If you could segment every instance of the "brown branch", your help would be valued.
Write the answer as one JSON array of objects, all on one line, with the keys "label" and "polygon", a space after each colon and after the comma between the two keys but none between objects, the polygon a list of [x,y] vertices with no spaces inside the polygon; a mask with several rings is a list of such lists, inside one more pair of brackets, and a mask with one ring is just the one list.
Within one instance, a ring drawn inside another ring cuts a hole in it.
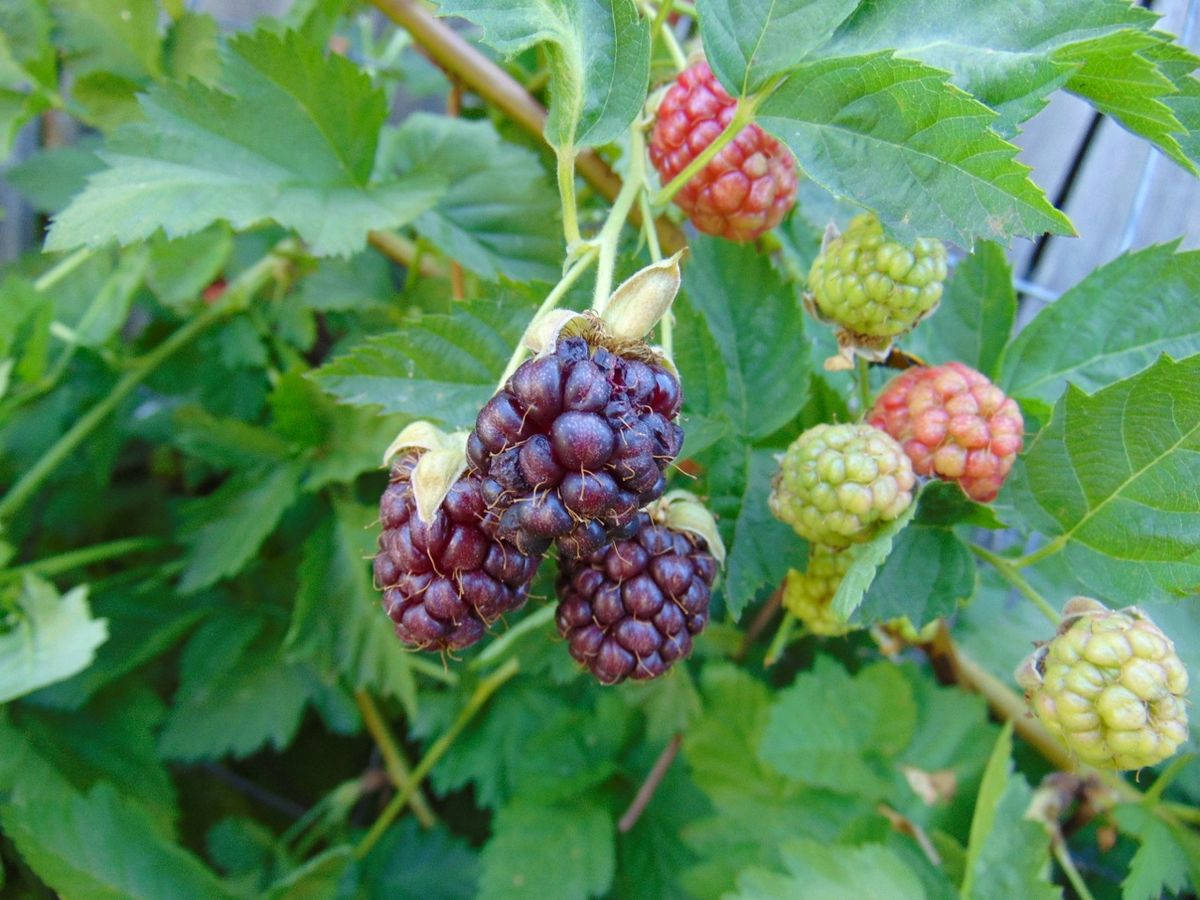
[{"label": "brown branch", "polygon": [[732,658],[735,662],[743,662],[747,655],[756,638],[766,629],[771,620],[781,607],[783,589],[781,587],[772,593],[768,600],[756,615],[744,635],[741,644]]},{"label": "brown branch", "polygon": [[[398,25],[405,28],[439,66],[490,104],[496,107],[527,132],[539,138],[543,138],[546,110],[518,82],[425,8],[419,0],[370,0],[380,11]],[[579,174],[610,201],[616,197],[623,182],[601,157],[591,150],[583,150],[577,156],[576,167]],[[673,253],[687,245],[682,231],[665,217],[658,217],[655,226],[664,252]],[[630,217],[635,225],[641,226],[640,210],[634,208]]]},{"label": "brown branch", "polygon": [[630,805],[618,822],[619,832],[626,833],[633,828],[652,798],[667,773],[681,746],[683,738],[682,734],[676,734],[660,754]]},{"label": "brown branch", "polygon": [[449,278],[449,271],[436,259],[426,254],[418,254],[416,245],[409,239],[390,231],[374,230],[368,232],[368,243],[384,255],[407,268],[411,268],[413,264],[419,260],[419,272],[422,277]]}]

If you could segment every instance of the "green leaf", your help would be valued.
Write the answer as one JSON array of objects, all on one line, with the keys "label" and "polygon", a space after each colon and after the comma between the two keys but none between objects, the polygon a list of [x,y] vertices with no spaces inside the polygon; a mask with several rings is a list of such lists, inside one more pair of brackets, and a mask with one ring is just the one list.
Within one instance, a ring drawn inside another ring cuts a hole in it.
[{"label": "green leaf", "polygon": [[1072,386],[1055,407],[1053,416],[1015,467],[1008,494],[1027,523],[1061,544],[1071,565],[1085,565],[1090,552],[1110,557],[1133,578],[1171,593],[1193,593],[1200,582],[1200,505],[1194,492],[1182,488],[1200,482],[1200,392],[1200,359],[1199,355],[1177,363],[1164,355],[1149,369],[1090,395]]},{"label": "green leaf", "polygon": [[1049,838],[1040,823],[1024,818],[1033,793],[1022,777],[1012,772],[1012,724],[1007,723],[998,739],[981,784],[971,825],[965,876],[961,891],[963,900],[985,900],[1017,897],[1050,900],[1061,896],[1060,889],[1048,882],[1049,858]]},{"label": "green leaf", "polygon": [[194,234],[171,240],[158,233],[151,239],[149,267],[146,278],[147,284],[161,302],[176,309],[182,309],[199,302],[203,291],[223,273],[233,252],[233,236],[225,223],[215,223],[207,228]]},{"label": "green leaf", "polygon": [[811,51],[825,42],[857,5],[857,0],[758,0],[750,3],[727,0],[699,0],[697,6],[706,59],[725,88],[735,97],[754,93],[773,77],[798,64]]},{"label": "green leaf", "polygon": [[479,875],[479,861],[476,854],[463,839],[451,834],[443,825],[424,830],[411,815],[391,827],[363,861],[361,881],[371,897],[420,897],[424,900],[471,900],[476,894]]},{"label": "green leaf", "polygon": [[480,26],[483,40],[504,55],[514,54],[545,41],[550,64],[550,107],[545,129],[546,140],[555,148],[583,147],[606,143],[619,137],[641,109],[647,90],[650,54],[649,25],[631,0],[443,0],[436,11],[443,16],[461,16]]},{"label": "green leaf", "polygon": [[890,663],[878,663],[867,667],[853,677],[828,657],[820,656],[810,673],[799,675],[791,687],[779,692],[762,739],[760,757],[775,769],[801,783],[873,799],[882,799],[890,790],[891,778],[886,761],[898,754],[913,737],[918,712],[908,683]]},{"label": "green leaf", "polygon": [[0,282],[0,361],[8,361],[11,366],[10,378],[15,381],[34,381],[41,377],[45,370],[49,348],[49,329],[55,312],[53,303],[27,280],[14,276]]},{"label": "green leaf", "polygon": [[1112,117],[1131,132],[1152,142],[1180,165],[1195,174],[1197,169],[1184,153],[1174,135],[1185,129],[1164,99],[1178,91],[1153,62],[1140,54],[1162,43],[1170,44],[1170,38],[1159,34],[1125,30],[1063,48],[1054,54],[1054,60],[1071,64],[1074,68],[1066,84],[1067,89],[1085,98],[1099,111]]},{"label": "green leaf", "polygon": [[109,783],[98,784],[85,796],[60,785],[41,782],[35,785],[24,784],[12,792],[0,807],[0,822],[26,864],[55,892],[68,897],[157,900],[163,897],[203,900],[233,896],[216,876],[191,853],[163,839],[147,815],[123,800]]},{"label": "green leaf", "polygon": [[[726,413],[740,435],[755,441],[777,431],[797,414],[805,402],[809,361],[808,346],[804,336],[804,324],[793,286],[784,282],[765,255],[756,253],[753,247],[704,236],[692,240],[690,258],[684,269],[683,290],[690,305],[702,315],[724,362],[728,391]],[[754,285],[752,298],[746,294],[747,285]],[[719,409],[707,408],[708,415],[718,414]]]},{"label": "green leaf", "polygon": [[1200,164],[1200,81],[1193,75],[1197,66],[1196,57],[1178,43],[1171,43],[1170,35],[1162,35],[1162,40],[1140,51],[1141,55],[1153,60],[1161,73],[1170,80],[1176,92],[1161,99],[1173,111],[1184,128],[1174,136],[1184,154],[1194,163]]},{"label": "green leaf", "polygon": [[261,619],[229,612],[204,624],[188,641],[181,657],[179,686],[160,738],[160,753],[164,758],[187,761],[227,756],[244,757],[269,742],[279,751],[289,744],[297,729],[309,695],[303,673],[280,658],[280,636]]},{"label": "green leaf", "polygon": [[857,620],[869,624],[905,617],[917,628],[940,617],[948,617],[974,594],[977,580],[975,563],[970,551],[950,528],[923,525],[915,522],[897,534],[892,550],[879,569],[856,613]]},{"label": "green leaf", "polygon": [[983,0],[899,0],[893,3],[862,3],[822,51],[828,55],[852,55],[894,48],[898,56],[913,58],[954,74],[952,81],[1001,114],[995,128],[1008,137],[1016,133],[1018,124],[1030,118],[1044,106],[1049,95],[1065,83],[1071,71],[1071,63],[1057,60],[1054,51],[1125,29],[1153,27],[1156,15],[1122,0],[1038,0],[1026,4],[1016,16],[1010,7]]},{"label": "green leaf", "polygon": [[240,419],[217,417],[198,405],[179,406],[171,415],[170,439],[182,452],[220,468],[248,467],[267,464],[277,465],[286,461],[292,453],[288,443],[268,429],[250,424]]},{"label": "green leaf", "polygon": [[[678,883],[679,877],[697,859],[682,840],[682,832],[694,822],[711,811],[706,799],[685,773],[681,765],[673,765],[655,791],[653,801],[646,807],[631,830],[618,835],[616,881],[613,895],[621,897],[647,896],[662,900],[683,900],[689,896]],[[651,764],[650,754],[646,754],[648,768]]]},{"label": "green leaf", "polygon": [[180,537],[190,546],[189,561],[180,579],[179,590],[183,593],[193,592],[240,571],[250,561],[285,511],[294,501],[300,471],[295,464],[286,464],[241,472],[228,479],[213,495],[188,502],[181,515]]},{"label": "green leaf", "polygon": [[86,598],[87,587],[76,587],[60,597],[53,585],[33,575],[27,574],[12,606],[8,605],[0,625],[0,703],[7,702],[42,687],[66,679],[88,666],[94,658],[96,649],[108,638],[107,621],[92,618]]},{"label": "green leaf", "polygon": [[607,892],[612,880],[614,865],[614,824],[608,810],[594,799],[580,798],[569,806],[548,806],[531,799],[518,800],[500,810],[493,821],[493,836],[483,850],[479,896],[486,899],[535,897],[584,898]]},{"label": "green leaf", "polygon": [[730,617],[736,619],[762,588],[780,584],[790,567],[799,559],[805,545],[790,527],[776,519],[771,513],[767,501],[778,464],[775,451],[745,447],[730,439],[718,443],[714,451],[717,455],[709,475],[710,506],[723,523],[733,523],[724,529],[728,552],[724,574],[720,585]]},{"label": "green leaf", "polygon": [[112,73],[135,82],[162,76],[161,52],[158,30],[158,8],[154,0],[51,0],[50,5],[60,30],[59,37],[75,72],[81,75],[96,72]]},{"label": "green leaf", "polygon": [[1014,235],[1073,232],[1069,221],[1028,178],[1028,167],[1015,161],[1016,147],[1000,138],[991,128],[995,113],[946,81],[944,71],[885,52],[811,62],[799,67],[759,109],[758,122],[789,145],[804,173],[829,190],[877,211],[887,227],[905,241],[921,236],[943,238],[969,248],[977,237],[1006,241]]},{"label": "green leaf", "polygon": [[104,167],[104,162],[96,155],[97,141],[85,138],[72,145],[43,150],[5,171],[3,177],[13,186],[38,210],[44,212],[57,212],[66,206],[74,195],[84,188],[88,176]]},{"label": "green leaf", "polygon": [[368,230],[405,225],[433,204],[443,187],[424,177],[371,182],[378,134],[386,115],[385,99],[359,68],[340,56],[324,57],[318,48],[293,33],[282,37],[262,32],[233,38],[224,53],[220,88],[197,83],[155,85],[141,100],[146,122],[131,123],[112,136],[100,156],[112,167],[91,177],[87,187],[54,221],[47,239],[48,250],[142,240],[161,228],[168,237],[181,237],[224,219],[240,230],[269,219],[296,231],[316,255],[348,254],[364,246]]},{"label": "green leaf", "polygon": [[122,252],[115,268],[103,284],[75,326],[75,338],[81,345],[92,347],[100,345],[115,335],[127,320],[134,295],[142,282],[148,268],[148,255],[144,247],[136,247]]},{"label": "green leaf", "polygon": [[914,330],[903,342],[905,349],[935,364],[955,360],[963,362],[993,379],[998,375],[998,364],[1012,329],[1017,307],[1011,268],[1000,245],[990,241],[979,241],[972,253],[958,263],[946,285],[944,296],[930,324]]},{"label": "green leaf", "polygon": [[502,276],[519,281],[538,279],[552,281],[559,277],[561,233],[557,221],[559,203],[535,154],[502,140],[492,123],[414,113],[398,128],[386,135],[381,155],[387,165],[406,175],[421,174],[445,178],[451,185],[430,211],[421,214],[414,223],[415,230],[450,258],[489,280]]},{"label": "green leaf", "polygon": [[853,546],[853,560],[842,580],[831,603],[834,610],[844,621],[849,621],[862,602],[865,593],[877,577],[877,571],[892,551],[896,538],[911,522],[919,507],[919,500],[913,503],[896,519],[888,523],[870,541]]},{"label": "green leaf", "polygon": [[267,900],[281,900],[286,897],[295,900],[328,898],[336,895],[345,875],[354,862],[353,848],[344,845],[330,848],[309,860],[272,884],[262,896]]},{"label": "green leaf", "polygon": [[423,418],[446,426],[472,427],[480,407],[494,394],[495,384],[534,310],[509,298],[456,304],[449,315],[423,315],[401,331],[371,338],[317,370],[312,377],[326,391],[348,404],[380,406],[384,411],[402,413],[410,419]]},{"label": "green leaf", "polygon": [[177,82],[192,78],[207,84],[215,84],[220,74],[220,61],[218,53],[218,24],[212,17],[206,14],[187,11],[173,21],[164,41],[164,65],[169,76]]},{"label": "green leaf", "polygon": [[867,844],[858,847],[825,845],[813,840],[791,839],[780,847],[780,854],[788,875],[756,868],[745,871],[738,877],[737,892],[729,896],[742,900],[774,900],[781,897],[866,897],[891,900],[916,900],[927,896],[920,880],[897,855],[883,845]]},{"label": "green leaf", "polygon": [[[1036,398],[1051,404],[1058,398],[1067,382],[1089,392],[1145,369],[1163,352],[1179,359],[1200,352],[1200,306],[1194,300],[1200,292],[1200,251],[1177,252],[1178,241],[1128,253],[1099,268],[1040,312],[1010,344],[1003,359],[1001,384],[1011,396]],[[1140,297],[1153,297],[1153,302],[1129,302]]]},{"label": "green leaf", "polygon": [[392,696],[407,695],[409,704],[415,703],[415,690],[405,648],[399,642],[379,606],[379,594],[372,584],[368,562],[374,550],[376,529],[367,530],[378,516],[372,509],[338,503],[305,542],[298,575],[299,586],[284,649],[289,660],[305,659],[331,678],[343,672],[352,687],[367,687]]},{"label": "green leaf", "polygon": [[1189,860],[1187,850],[1175,840],[1172,828],[1155,816],[1151,810],[1136,804],[1120,804],[1111,811],[1121,832],[1135,834],[1141,845],[1130,862],[1128,873],[1122,883],[1122,900],[1156,900],[1166,893],[1178,895],[1188,889],[1190,868],[1196,865],[1195,860]]}]

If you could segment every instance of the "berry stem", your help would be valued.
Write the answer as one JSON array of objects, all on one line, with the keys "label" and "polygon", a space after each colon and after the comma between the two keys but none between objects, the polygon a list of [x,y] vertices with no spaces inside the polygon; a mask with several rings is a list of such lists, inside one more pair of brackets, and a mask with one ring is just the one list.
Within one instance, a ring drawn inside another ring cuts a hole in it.
[{"label": "berry stem", "polygon": [[1016,561],[1010,561],[976,544],[971,544],[970,548],[977,555],[992,565],[1001,576],[1040,610],[1050,622],[1056,625],[1062,620],[1059,614],[1039,592],[1021,575]]},{"label": "berry stem", "polygon": [[96,253],[96,249],[91,247],[84,247],[78,249],[58,262],[35,280],[33,286],[39,292],[45,292],[53,287]]},{"label": "berry stem", "polygon": [[618,822],[619,833],[627,833],[634,827],[651,800],[654,794],[669,770],[682,745],[683,737],[682,733],[676,733],[657,758],[646,778],[629,806]]},{"label": "berry stem", "polygon": [[[667,24],[667,19],[676,4],[674,0],[663,0],[654,15],[651,27],[651,42],[661,36],[678,71],[685,69],[687,65],[686,57],[681,48],[672,29]],[[649,10],[653,10],[653,4],[645,4]]]},{"label": "berry stem", "polygon": [[[396,24],[406,29],[435,62],[485,101],[498,109],[533,137],[544,141],[545,109],[507,72],[480,52],[444,22],[435,17],[420,0],[369,0],[373,5]],[[622,180],[596,152],[586,150],[577,154],[576,165],[579,175],[610,201],[618,195]],[[660,217],[656,223],[663,246],[671,253],[685,246],[686,240],[682,231],[665,217]]]},{"label": "berry stem", "polygon": [[562,217],[565,241],[569,250],[580,242],[581,236],[579,227],[575,189],[575,170],[576,150],[571,144],[556,149],[557,163],[557,180],[562,206]]},{"label": "berry stem", "polygon": [[613,204],[597,239],[599,247],[599,257],[592,308],[599,315],[603,313],[611,296],[617,245],[621,230],[637,197],[644,184],[645,157],[644,136],[636,124],[630,129],[629,164],[624,183]]},{"label": "berry stem", "polygon": [[1087,887],[1085,882],[1074,863],[1071,857],[1065,841],[1059,834],[1051,840],[1052,849],[1055,856],[1076,894],[1082,900],[1094,900],[1093,896]]},{"label": "berry stem", "polygon": [[786,612],[769,646],[763,661],[764,667],[769,667],[773,665],[779,660],[791,639],[798,619],[792,612]]},{"label": "berry stem", "polygon": [[553,620],[555,613],[555,604],[548,604],[528,615],[515,625],[507,630],[502,636],[492,643],[476,658],[469,664],[468,669],[473,671],[481,668],[501,657],[512,644],[526,633],[536,630]]},{"label": "berry stem", "polygon": [[88,437],[92,434],[129,394],[170,357],[214,324],[244,307],[258,290],[278,276],[288,248],[294,246],[290,240],[286,240],[239,275],[231,284],[219,302],[202,310],[151,351],[135,361],[104,398],[95,404],[34,463],[0,500],[0,528],[28,501],[45,479]]},{"label": "berry stem", "polygon": [[[372,697],[365,689],[360,689],[355,692],[355,699],[363,719],[364,724],[378,747],[390,780],[397,790],[405,790],[412,779],[411,769],[389,729]],[[414,788],[411,799],[414,814],[424,828],[431,828],[438,820],[419,789]]]},{"label": "berry stem", "polygon": [[355,859],[362,859],[368,854],[391,824],[409,802],[420,784],[465,728],[477,712],[498,689],[519,671],[519,661],[514,657],[479,683],[471,696],[447,731],[432,744],[415,768],[407,785],[397,793],[384,809],[354,851]]},{"label": "berry stem", "polygon": [[[599,250],[595,247],[588,247],[582,254],[568,269],[561,279],[548,294],[530,321],[530,327],[547,312],[556,307],[566,293],[597,258]],[[516,346],[497,384],[496,391],[500,390],[522,362],[528,349],[522,339]]]},{"label": "berry stem", "polygon": [[[652,262],[658,262],[662,260],[662,254],[655,229],[646,224],[653,221],[650,211],[648,192],[643,184],[643,188],[638,194],[638,204],[642,217],[642,229]],[[674,317],[672,309],[668,309],[660,320],[660,343],[667,357],[673,359],[673,331]]]},{"label": "berry stem", "polygon": [[136,537],[115,540],[68,551],[57,555],[43,558],[3,572],[3,577],[8,578],[19,577],[26,573],[35,574],[45,577],[51,577],[96,563],[166,546],[167,542],[159,538],[149,537]]},{"label": "berry stem", "polygon": [[1011,561],[1014,568],[1023,569],[1057,553],[1067,544],[1068,540],[1067,535],[1060,535],[1059,537],[1051,541],[1037,550]]},{"label": "berry stem", "polygon": [[866,358],[860,356],[857,361],[857,381],[861,414],[865,418],[871,407],[871,394],[869,364]]}]

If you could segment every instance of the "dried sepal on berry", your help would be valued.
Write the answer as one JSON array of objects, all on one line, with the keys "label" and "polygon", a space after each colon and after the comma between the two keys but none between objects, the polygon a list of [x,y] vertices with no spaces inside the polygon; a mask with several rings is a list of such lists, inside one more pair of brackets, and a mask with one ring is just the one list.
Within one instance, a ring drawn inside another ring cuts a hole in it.
[{"label": "dried sepal on berry", "polygon": [[1156,764],[1170,757],[1187,738],[1187,674],[1170,639],[1136,606],[1113,611],[1091,598],[1075,597],[1064,606],[1062,620],[1054,637],[1040,646],[1019,666],[1016,675],[1037,718],[1081,761],[1100,768],[1127,770]]}]

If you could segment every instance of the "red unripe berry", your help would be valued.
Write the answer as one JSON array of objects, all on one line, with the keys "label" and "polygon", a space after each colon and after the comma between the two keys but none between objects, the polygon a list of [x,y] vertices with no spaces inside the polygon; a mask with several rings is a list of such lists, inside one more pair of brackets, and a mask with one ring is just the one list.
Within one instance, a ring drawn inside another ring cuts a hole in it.
[{"label": "red unripe berry", "polygon": [[[795,162],[789,150],[754,123],[747,126],[672,198],[699,231],[738,242],[751,241],[779,223],[794,203],[796,187]],[[722,88],[706,62],[699,62],[684,70],[666,93],[659,108],[649,146],[649,156],[664,185],[670,182],[727,127],[736,112],[736,101]]]},{"label": "red unripe berry", "polygon": [[987,503],[995,498],[1023,445],[1024,422],[1017,404],[982,374],[958,361],[942,365],[909,369],[889,383],[878,398],[868,420],[871,425],[883,429],[902,445],[918,475],[931,476],[958,483],[972,500]]}]

